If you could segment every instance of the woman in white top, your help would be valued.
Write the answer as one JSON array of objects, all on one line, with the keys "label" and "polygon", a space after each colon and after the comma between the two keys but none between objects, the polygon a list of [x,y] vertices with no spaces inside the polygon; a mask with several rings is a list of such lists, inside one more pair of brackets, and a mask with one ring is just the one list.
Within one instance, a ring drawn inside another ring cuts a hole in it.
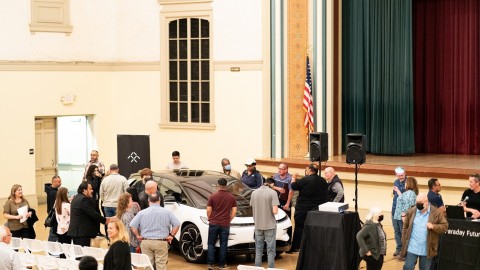
[{"label": "woman in white top", "polygon": [[56,214],[56,219],[58,224],[56,234],[57,232],[58,238],[60,243],[71,243],[71,238],[67,234],[69,228],[70,220],[70,202],[68,198],[68,190],[63,187],[58,189],[56,196],[56,200],[54,206]]}]

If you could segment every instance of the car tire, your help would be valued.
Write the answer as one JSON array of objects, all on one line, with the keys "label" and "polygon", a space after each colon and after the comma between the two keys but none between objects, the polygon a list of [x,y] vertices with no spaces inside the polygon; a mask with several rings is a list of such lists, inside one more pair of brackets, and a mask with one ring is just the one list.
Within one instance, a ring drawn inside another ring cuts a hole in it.
[{"label": "car tire", "polygon": [[182,231],[180,237],[179,244],[179,248],[182,255],[186,261],[194,263],[201,263],[206,261],[207,251],[203,249],[203,244],[201,235],[199,229],[193,224],[188,224]]}]

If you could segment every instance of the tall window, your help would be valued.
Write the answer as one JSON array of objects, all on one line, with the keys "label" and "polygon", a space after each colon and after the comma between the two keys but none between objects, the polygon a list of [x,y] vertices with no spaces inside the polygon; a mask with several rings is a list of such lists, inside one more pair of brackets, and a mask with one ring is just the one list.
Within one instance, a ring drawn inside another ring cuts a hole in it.
[{"label": "tall window", "polygon": [[210,40],[209,21],[204,19],[194,18],[183,18],[170,21],[168,26],[169,32],[169,37],[168,50],[169,54],[168,89],[168,104],[169,122],[176,123],[211,123],[210,76]]}]

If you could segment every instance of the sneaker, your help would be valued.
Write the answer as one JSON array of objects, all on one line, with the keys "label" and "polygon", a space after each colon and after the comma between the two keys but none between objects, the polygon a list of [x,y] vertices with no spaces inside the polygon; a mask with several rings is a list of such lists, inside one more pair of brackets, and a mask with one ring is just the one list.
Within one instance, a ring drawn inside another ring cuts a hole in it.
[{"label": "sneaker", "polygon": [[230,266],[226,265],[222,266],[224,267],[219,267],[218,270],[229,270],[230,268]]},{"label": "sneaker", "polygon": [[208,270],[215,270],[216,268],[215,269],[214,265],[209,264],[208,266]]},{"label": "sneaker", "polygon": [[284,253],[291,254],[292,254],[296,252],[299,252],[299,249],[291,249],[287,251]]}]

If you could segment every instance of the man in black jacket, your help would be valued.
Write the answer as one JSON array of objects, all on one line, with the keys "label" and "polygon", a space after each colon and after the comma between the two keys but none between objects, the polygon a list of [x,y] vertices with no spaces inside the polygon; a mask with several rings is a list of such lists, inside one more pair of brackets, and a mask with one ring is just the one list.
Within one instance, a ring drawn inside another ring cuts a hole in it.
[{"label": "man in black jacket", "polygon": [[327,199],[328,202],[344,202],[344,190],[342,181],[340,179],[336,173],[333,167],[327,167],[324,171],[324,175],[326,180],[328,184]]},{"label": "man in black jacket", "polygon": [[325,203],[326,201],[328,185],[325,179],[318,175],[319,168],[317,164],[311,163],[306,169],[306,176],[297,181],[298,173],[295,173],[292,178],[291,186],[293,190],[298,190],[299,194],[295,208],[295,212],[294,216],[295,222],[294,233],[291,248],[287,253],[297,252],[299,250],[305,221],[309,211],[314,210],[318,210],[318,205]]},{"label": "man in black jacket", "polygon": [[[53,207],[54,204],[56,199],[56,194],[58,190],[58,189],[61,185],[61,180],[60,176],[56,175],[52,177],[52,183],[46,183],[45,186],[44,190],[47,195],[47,215]],[[58,238],[54,231],[54,228],[50,228],[49,236],[48,237],[48,241],[54,242],[58,242]]]},{"label": "man in black jacket", "polygon": [[78,193],[74,198],[71,203],[70,223],[69,227],[68,234],[73,240],[73,244],[84,246],[90,246],[90,242],[92,238],[96,237],[99,232],[99,223],[107,224],[112,218],[105,218],[95,211],[94,205],[92,199],[91,200],[93,191],[91,184],[85,181],[83,181],[79,186],[77,191]]}]

